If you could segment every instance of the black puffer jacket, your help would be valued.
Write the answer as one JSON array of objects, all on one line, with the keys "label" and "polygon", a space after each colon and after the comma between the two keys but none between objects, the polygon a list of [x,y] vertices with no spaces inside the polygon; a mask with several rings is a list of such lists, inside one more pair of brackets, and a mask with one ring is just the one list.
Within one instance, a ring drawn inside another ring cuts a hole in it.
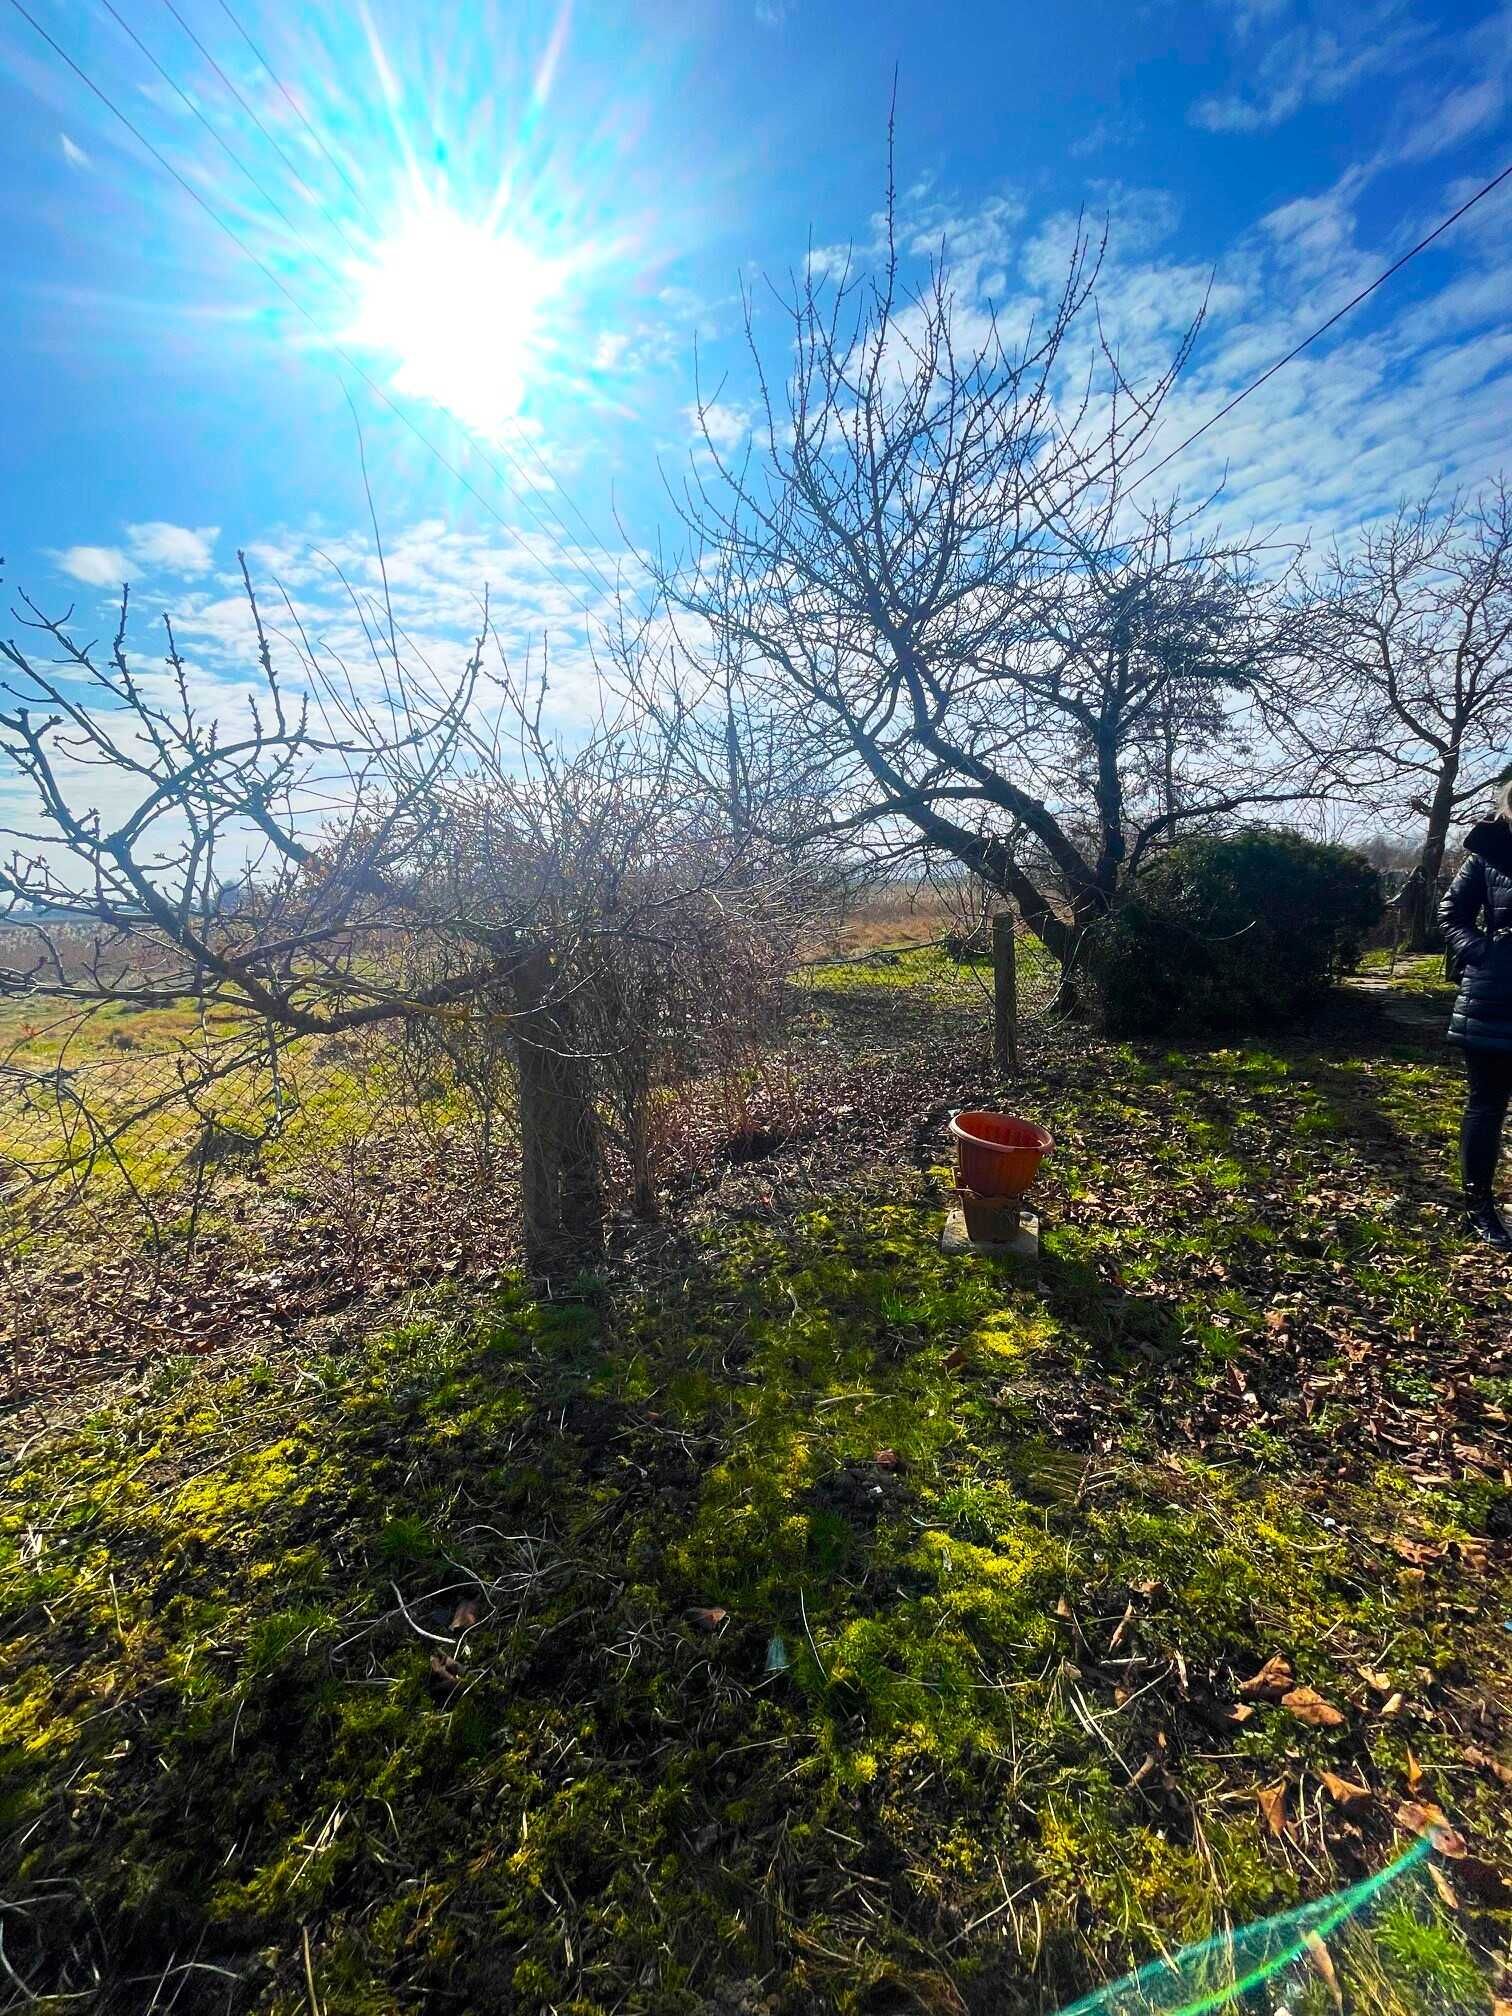
[{"label": "black puffer jacket", "polygon": [[1467,856],[1440,906],[1440,924],[1453,960],[1463,971],[1449,1029],[1449,1040],[1473,1048],[1512,1052],[1512,823],[1498,817],[1477,824],[1466,837]]}]

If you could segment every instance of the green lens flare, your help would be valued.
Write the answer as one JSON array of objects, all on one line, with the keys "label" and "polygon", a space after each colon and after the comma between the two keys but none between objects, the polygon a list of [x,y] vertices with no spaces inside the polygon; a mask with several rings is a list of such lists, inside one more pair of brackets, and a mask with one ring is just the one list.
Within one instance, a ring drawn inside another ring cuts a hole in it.
[{"label": "green lens flare", "polygon": [[[1319,1942],[1364,1918],[1386,1898],[1401,1899],[1413,1886],[1403,1884],[1433,1850],[1426,1834],[1384,1869],[1342,1891],[1195,1944],[1166,1959],[1151,1961],[1134,1973],[1062,2010],[1061,2016],[1202,2016],[1241,2004],[1255,1990],[1293,1966],[1306,1969],[1309,1987],[1325,1988],[1319,1973]],[[1384,1952],[1362,1962],[1372,1974],[1388,1969],[1397,1954],[1405,1972],[1473,1967],[1454,1934],[1445,1935],[1437,1925],[1431,1902],[1426,1917],[1404,1903],[1401,1924],[1385,1928]],[[1454,2006],[1452,1993],[1432,2005],[1445,2009]],[[1436,1985],[1441,1994],[1451,1984],[1440,1980]],[[1447,1959],[1439,1952],[1435,1939],[1445,1946]],[[1413,1936],[1418,1927],[1426,1928],[1425,1937]]]}]

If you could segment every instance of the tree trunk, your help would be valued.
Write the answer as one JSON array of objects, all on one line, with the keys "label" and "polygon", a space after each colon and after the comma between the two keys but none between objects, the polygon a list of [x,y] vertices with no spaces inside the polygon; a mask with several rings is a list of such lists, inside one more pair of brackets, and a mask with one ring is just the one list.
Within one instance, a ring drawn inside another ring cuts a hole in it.
[{"label": "tree trunk", "polygon": [[1437,918],[1439,883],[1454,806],[1454,793],[1459,767],[1459,751],[1451,749],[1441,767],[1430,804],[1411,911],[1405,921],[1407,949],[1414,952],[1434,951],[1442,945]]},{"label": "tree trunk", "polygon": [[524,963],[514,981],[520,1007],[515,1026],[522,1148],[522,1181],[526,1270],[541,1282],[569,1276],[601,1259],[604,1245],[605,1201],[601,1135],[590,1065],[577,1051],[570,1003],[554,999],[550,961],[538,953]]}]

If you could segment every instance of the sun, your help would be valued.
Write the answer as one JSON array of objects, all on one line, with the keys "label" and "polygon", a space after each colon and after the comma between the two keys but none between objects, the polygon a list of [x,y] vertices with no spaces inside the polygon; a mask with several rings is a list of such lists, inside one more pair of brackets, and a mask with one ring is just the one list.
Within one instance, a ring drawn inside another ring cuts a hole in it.
[{"label": "sun", "polygon": [[558,285],[556,268],[526,245],[485,223],[470,220],[445,204],[430,204],[407,215],[379,245],[358,277],[358,311],[349,339],[396,360],[392,385],[407,395],[435,401],[469,425],[493,431],[517,413],[529,382],[544,360],[547,310]]}]

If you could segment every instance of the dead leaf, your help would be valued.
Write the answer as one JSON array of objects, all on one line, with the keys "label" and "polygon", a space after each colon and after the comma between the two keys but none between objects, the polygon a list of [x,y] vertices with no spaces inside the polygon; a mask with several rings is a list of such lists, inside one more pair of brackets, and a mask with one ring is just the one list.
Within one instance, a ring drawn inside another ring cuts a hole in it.
[{"label": "dead leaf", "polygon": [[1300,1686],[1291,1689],[1281,1697],[1281,1705],[1298,1720],[1309,1726],[1327,1728],[1342,1726],[1346,1719],[1340,1710],[1310,1687]]},{"label": "dead leaf", "polygon": [[874,1456],[875,1467],[886,1472],[895,1472],[902,1468],[902,1460],[894,1449],[889,1447],[876,1450]]},{"label": "dead leaf", "polygon": [[1392,1719],[1401,1714],[1404,1706],[1404,1695],[1399,1691],[1394,1691],[1382,1705],[1378,1712],[1383,1719]]},{"label": "dead leaf", "polygon": [[1415,1796],[1427,1781],[1427,1775],[1419,1762],[1409,1748],[1406,1752],[1405,1767],[1405,1780],[1409,1793]]},{"label": "dead leaf", "polygon": [[1512,1765],[1474,1746],[1467,1746],[1462,1753],[1465,1762],[1476,1768],[1488,1771],[1504,1785],[1512,1786]]},{"label": "dead leaf", "polygon": [[694,1608],[689,1613],[691,1621],[700,1629],[710,1632],[717,1631],[727,1618],[728,1614],[726,1609],[716,1606],[702,1608]]},{"label": "dead leaf", "polygon": [[952,1348],[946,1355],[943,1361],[945,1369],[956,1370],[964,1366],[967,1361],[967,1355],[961,1347],[957,1346]]},{"label": "dead leaf", "polygon": [[450,1629],[455,1634],[463,1632],[473,1627],[478,1622],[479,1608],[477,1600],[472,1597],[465,1597],[458,1604],[451,1620]]},{"label": "dead leaf", "polygon": [[1323,1940],[1315,1931],[1305,1931],[1303,1938],[1311,1963],[1328,1989],[1336,2009],[1342,2010],[1344,2005],[1343,1994],[1331,1956]]},{"label": "dead leaf", "polygon": [[1402,1558],[1416,1567],[1423,1568],[1435,1564],[1442,1559],[1445,1550],[1442,1544],[1417,1542],[1402,1536],[1394,1536],[1390,1542],[1391,1547]]},{"label": "dead leaf", "polygon": [[1468,1845],[1463,1836],[1448,1820],[1442,1809],[1432,1802],[1411,1800],[1398,1803],[1395,1815],[1398,1826],[1419,1835],[1428,1834],[1433,1847],[1441,1854],[1458,1861],[1468,1855]]},{"label": "dead leaf", "polygon": [[1228,1705],[1222,1711],[1226,1720],[1235,1725],[1242,1724],[1252,1718],[1256,1711],[1251,1703],[1241,1702]]},{"label": "dead leaf", "polygon": [[1373,1803],[1375,1795],[1368,1786],[1348,1780],[1325,1768],[1319,1774],[1322,1783],[1332,1799],[1347,1811],[1356,1811]]},{"label": "dead leaf", "polygon": [[1437,1862],[1429,1860],[1428,1871],[1437,1893],[1448,1909],[1457,1912],[1461,1906],[1458,1895],[1449,1879]]},{"label": "dead leaf", "polygon": [[1364,1665],[1358,1668],[1361,1677],[1372,1690],[1384,1694],[1389,1694],[1392,1690],[1392,1683],[1388,1675]]},{"label": "dead leaf", "polygon": [[1239,1691],[1244,1697],[1278,1701],[1294,1686],[1294,1675],[1291,1663],[1284,1655],[1276,1654],[1268,1658],[1256,1674],[1240,1685]]},{"label": "dead leaf", "polygon": [[1289,1823],[1286,1810],[1287,1784],[1284,1780],[1269,1786],[1257,1788],[1255,1796],[1272,1835],[1279,1837],[1284,1834]]},{"label": "dead leaf", "polygon": [[430,1669],[433,1676],[449,1689],[459,1685],[463,1676],[461,1669],[449,1655],[433,1654],[430,1660]]}]

